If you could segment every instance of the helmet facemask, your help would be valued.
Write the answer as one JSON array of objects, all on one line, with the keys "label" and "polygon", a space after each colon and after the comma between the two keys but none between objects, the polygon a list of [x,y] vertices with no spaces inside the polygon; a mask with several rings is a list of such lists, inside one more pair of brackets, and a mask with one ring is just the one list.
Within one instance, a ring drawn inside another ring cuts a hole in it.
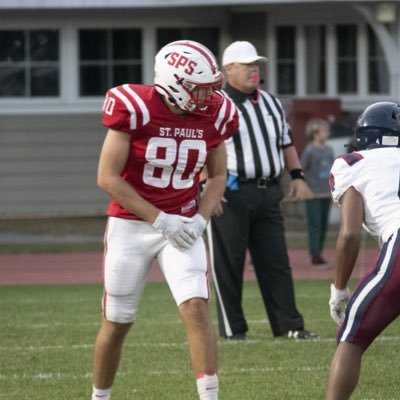
[{"label": "helmet facemask", "polygon": [[361,127],[355,130],[355,138],[356,146],[357,150],[364,150],[372,146],[383,146],[400,147],[399,137],[399,133],[387,128],[370,126],[366,127]]},{"label": "helmet facemask", "polygon": [[182,82],[182,86],[185,91],[189,94],[189,98],[185,106],[182,107],[183,110],[193,114],[202,115],[214,115],[217,107],[222,103],[222,97],[218,96],[219,97],[213,96],[215,91],[220,90],[223,78],[221,73],[220,79],[215,82],[207,84],[198,84],[194,82],[186,80]]}]

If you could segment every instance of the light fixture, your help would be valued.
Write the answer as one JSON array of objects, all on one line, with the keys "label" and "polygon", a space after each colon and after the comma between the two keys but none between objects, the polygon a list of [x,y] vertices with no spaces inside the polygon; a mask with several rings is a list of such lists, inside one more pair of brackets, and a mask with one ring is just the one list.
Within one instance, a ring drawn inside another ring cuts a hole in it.
[{"label": "light fixture", "polygon": [[392,3],[383,2],[376,5],[375,14],[376,20],[381,23],[392,23],[396,21],[397,13],[397,8],[396,4]]}]

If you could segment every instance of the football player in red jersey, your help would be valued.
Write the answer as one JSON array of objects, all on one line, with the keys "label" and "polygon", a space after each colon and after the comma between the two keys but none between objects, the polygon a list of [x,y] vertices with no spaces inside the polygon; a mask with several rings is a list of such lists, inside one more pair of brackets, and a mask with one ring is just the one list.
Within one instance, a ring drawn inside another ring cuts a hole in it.
[{"label": "football player in red jersey", "polygon": [[[186,329],[191,359],[200,399],[214,400],[218,398],[217,355],[215,336],[208,310],[209,292],[206,255],[202,234],[211,215],[224,193],[226,177],[226,155],[224,141],[236,131],[238,124],[237,112],[233,103],[218,90],[223,78],[212,53],[201,44],[191,41],[179,41],[168,44],[160,50],[155,59],[155,86],[125,84],[108,91],[103,110],[103,124],[109,129],[101,152],[98,171],[98,184],[112,198],[108,211],[109,218],[105,235],[103,321],[96,341],[94,353],[92,399],[110,399],[112,386],[118,366],[123,341],[135,319],[144,286],[152,261],[157,259],[177,305]],[[200,199],[198,192],[199,175],[205,165],[208,171],[208,178]]]}]

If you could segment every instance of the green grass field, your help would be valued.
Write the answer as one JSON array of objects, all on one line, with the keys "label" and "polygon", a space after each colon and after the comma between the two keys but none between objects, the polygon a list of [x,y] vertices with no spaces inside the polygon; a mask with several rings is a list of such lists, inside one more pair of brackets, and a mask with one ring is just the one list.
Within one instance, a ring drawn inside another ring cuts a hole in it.
[{"label": "green grass field", "polygon": [[[99,285],[75,286],[21,286],[0,288],[0,399],[14,400],[44,400],[63,399],[86,400],[90,399],[91,363],[93,344],[101,319],[100,301],[102,289]],[[330,319],[327,305],[329,281],[301,281],[296,283],[297,305],[304,315],[308,328],[320,332],[321,339],[313,341],[297,341],[286,339],[272,339],[257,287],[254,283],[245,283],[244,305],[250,328],[248,340],[244,342],[219,341],[220,375],[220,398],[227,400],[250,400],[323,399],[329,364],[335,348],[336,325]],[[162,284],[147,284],[136,325],[126,341],[123,357],[113,391],[113,400],[185,400],[197,398],[188,358],[184,331],[168,288]],[[353,398],[361,400],[399,399],[398,384],[399,322],[395,322],[365,355],[360,385]],[[211,310],[215,321],[215,303],[211,301]]]}]

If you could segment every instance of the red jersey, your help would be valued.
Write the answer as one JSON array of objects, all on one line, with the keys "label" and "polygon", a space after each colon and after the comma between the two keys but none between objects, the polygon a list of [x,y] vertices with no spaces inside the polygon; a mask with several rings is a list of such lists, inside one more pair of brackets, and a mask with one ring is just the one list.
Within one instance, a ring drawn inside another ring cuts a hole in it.
[{"label": "red jersey", "polygon": [[[153,86],[125,84],[108,90],[103,109],[103,125],[108,128],[128,133],[131,137],[131,145],[129,157],[121,175],[142,197],[166,213],[177,214],[191,217],[196,213],[198,192],[199,175],[210,151],[232,135],[238,129],[238,116],[236,108],[231,100],[218,92],[212,96],[221,96],[223,100],[214,116],[203,116],[191,114],[176,115],[170,111],[159,94]],[[112,199],[107,215],[131,219],[140,219]]]}]

